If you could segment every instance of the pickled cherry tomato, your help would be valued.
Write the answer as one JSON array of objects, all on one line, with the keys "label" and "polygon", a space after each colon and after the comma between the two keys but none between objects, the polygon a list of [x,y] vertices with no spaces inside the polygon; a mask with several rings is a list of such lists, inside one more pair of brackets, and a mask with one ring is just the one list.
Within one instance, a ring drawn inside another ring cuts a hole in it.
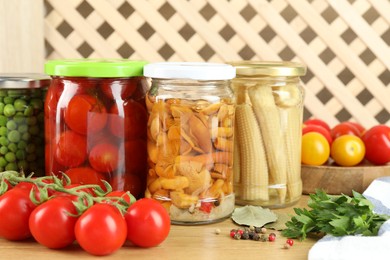
[{"label": "pickled cherry tomato", "polygon": [[84,135],[88,133],[95,133],[101,130],[106,124],[107,120],[107,116],[106,109],[96,97],[84,94],[73,96],[65,110],[65,121],[69,128],[76,132]]},{"label": "pickled cherry tomato", "polygon": [[109,122],[109,127],[112,134],[118,137],[122,137],[124,136],[126,140],[129,140],[139,138],[146,138],[147,116],[146,108],[139,103],[133,100],[129,100],[122,103],[118,102],[113,105],[110,110],[111,115]]},{"label": "pickled cherry tomato", "polygon": [[122,190],[129,191],[134,197],[138,198],[141,196],[141,192],[143,192],[142,187],[143,187],[142,182],[140,177],[134,174],[125,174],[121,175],[117,175],[111,180],[110,185],[112,186],[113,190]]},{"label": "pickled cherry tomato", "polygon": [[89,162],[92,167],[93,168],[98,171],[103,172],[111,172],[117,169],[120,164],[119,157],[119,151],[118,147],[110,143],[100,143],[98,144],[92,148],[89,154]]},{"label": "pickled cherry tomato", "polygon": [[113,79],[104,79],[101,84],[101,89],[104,94],[110,99],[114,100],[126,100],[130,98],[136,89],[137,87],[137,81],[135,80],[127,80],[121,79],[123,80]]},{"label": "pickled cherry tomato", "polygon": [[78,166],[84,162],[87,157],[87,145],[85,137],[69,130],[64,132],[60,135],[59,140],[56,145],[56,147],[54,155],[57,162],[64,166],[73,167]]},{"label": "pickled cherry tomato", "polygon": [[71,183],[84,185],[85,184],[97,184],[101,186],[102,188],[106,188],[105,187],[102,181],[103,180],[107,181],[107,180],[106,176],[102,173],[95,170],[90,167],[78,167],[76,168],[72,168],[67,170],[65,173],[71,180]]}]

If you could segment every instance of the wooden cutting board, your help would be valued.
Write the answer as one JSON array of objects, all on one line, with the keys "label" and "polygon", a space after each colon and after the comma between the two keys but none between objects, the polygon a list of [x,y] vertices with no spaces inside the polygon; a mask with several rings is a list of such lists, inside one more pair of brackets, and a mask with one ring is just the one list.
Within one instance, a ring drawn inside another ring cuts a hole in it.
[{"label": "wooden cutting board", "polygon": [[317,188],[324,189],[329,194],[344,194],[351,195],[353,190],[362,193],[370,184],[375,178],[386,176],[390,176],[390,165],[378,166],[366,164],[352,167],[343,167],[334,165],[316,166],[302,165],[301,170],[301,176],[303,184],[303,194],[307,194],[314,193]]}]

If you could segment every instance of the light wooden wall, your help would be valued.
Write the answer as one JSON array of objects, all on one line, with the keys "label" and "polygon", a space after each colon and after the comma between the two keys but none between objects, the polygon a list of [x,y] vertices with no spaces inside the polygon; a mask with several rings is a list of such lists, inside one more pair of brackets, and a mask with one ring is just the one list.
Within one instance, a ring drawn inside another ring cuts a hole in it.
[{"label": "light wooden wall", "polygon": [[45,58],[44,53],[44,32],[43,25],[44,21],[43,0],[0,0],[0,73],[25,72],[43,72],[43,66]]},{"label": "light wooden wall", "polygon": [[292,60],[302,62],[308,66],[308,74],[302,78],[306,88],[305,111],[305,118],[319,117],[333,125],[340,121],[355,120],[368,127],[378,123],[390,124],[390,0],[174,0],[45,0],[44,31],[46,59],[69,58],[117,58],[142,59],[150,61],[197,61],[224,62],[234,60]]}]

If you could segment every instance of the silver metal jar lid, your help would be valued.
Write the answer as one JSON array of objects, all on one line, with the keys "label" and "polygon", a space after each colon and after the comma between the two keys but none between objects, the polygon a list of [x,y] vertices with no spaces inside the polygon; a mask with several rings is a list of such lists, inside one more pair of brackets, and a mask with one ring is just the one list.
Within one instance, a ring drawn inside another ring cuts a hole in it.
[{"label": "silver metal jar lid", "polygon": [[41,88],[49,86],[51,78],[48,76],[44,74],[34,73],[3,73],[5,74],[0,74],[0,88],[3,89],[28,89]]}]

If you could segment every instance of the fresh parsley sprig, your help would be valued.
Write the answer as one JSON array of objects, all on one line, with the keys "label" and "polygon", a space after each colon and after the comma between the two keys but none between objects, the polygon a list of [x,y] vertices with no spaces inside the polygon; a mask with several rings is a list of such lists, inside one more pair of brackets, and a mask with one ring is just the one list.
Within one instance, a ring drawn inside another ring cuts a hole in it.
[{"label": "fresh parsley sprig", "polygon": [[286,229],[282,231],[283,235],[290,238],[296,238],[305,239],[308,233],[323,233],[330,234],[334,236],[355,235],[372,236],[377,235],[379,228],[386,220],[390,219],[390,216],[377,214],[373,212],[373,204],[361,194],[354,191],[352,197],[345,195],[329,195],[322,190],[316,190],[316,193],[310,194],[310,198],[307,206],[311,209],[294,208],[296,215],[291,218],[286,224]]}]

